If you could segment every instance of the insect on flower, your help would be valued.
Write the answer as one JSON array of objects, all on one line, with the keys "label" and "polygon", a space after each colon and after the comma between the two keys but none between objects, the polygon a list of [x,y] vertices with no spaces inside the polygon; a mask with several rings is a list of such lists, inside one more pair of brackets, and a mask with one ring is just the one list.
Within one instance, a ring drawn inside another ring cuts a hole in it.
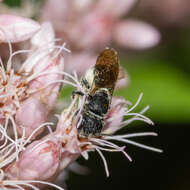
[{"label": "insect on flower", "polygon": [[96,136],[100,136],[101,131],[105,124],[104,120],[105,120],[107,112],[108,112],[110,107],[112,96],[118,76],[119,72],[119,61],[117,52],[113,49],[107,48],[102,51],[98,57],[95,65],[88,70],[81,80],[81,84],[84,90],[84,93],[80,91],[74,91],[73,94],[84,95],[85,92],[86,98],[82,114],[82,120],[78,126],[79,136],[82,137]]}]

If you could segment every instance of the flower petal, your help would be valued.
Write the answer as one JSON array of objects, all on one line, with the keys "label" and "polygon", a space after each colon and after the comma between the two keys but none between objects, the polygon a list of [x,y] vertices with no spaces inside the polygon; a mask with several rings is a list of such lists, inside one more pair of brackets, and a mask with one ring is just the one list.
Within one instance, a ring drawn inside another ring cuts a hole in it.
[{"label": "flower petal", "polygon": [[120,126],[123,119],[125,115],[127,102],[126,103],[125,99],[117,97],[113,97],[112,100],[109,112],[108,112],[106,120],[106,124],[104,128],[103,129],[103,134],[112,134],[121,128],[120,127]]},{"label": "flower petal", "polygon": [[140,49],[149,48],[155,45],[157,45],[160,40],[160,33],[152,26],[142,21],[132,20],[128,20],[123,22],[122,22],[117,25],[114,33],[114,37],[116,41],[118,44],[128,48]]},{"label": "flower petal", "polygon": [[26,148],[19,156],[19,161],[15,162],[12,163],[5,171],[9,174],[11,179],[24,180],[48,180],[55,176],[59,168],[61,153],[61,143],[53,134],[47,136],[43,139],[39,140],[33,142],[29,145]]},{"label": "flower petal", "polygon": [[66,65],[65,63],[65,70],[70,73],[73,73],[71,72],[75,71],[80,75],[82,74],[93,65],[95,64],[96,60],[96,56],[93,55],[89,53],[85,52],[79,52],[81,53],[76,53],[72,54],[69,58],[68,56],[68,60],[65,61]]},{"label": "flower petal", "polygon": [[0,42],[18,42],[26,40],[30,38],[40,29],[40,25],[36,22],[30,19],[22,17],[11,15],[0,15]]},{"label": "flower petal", "polygon": [[106,14],[107,14],[111,15],[110,14],[114,17],[119,17],[129,12],[129,11],[134,4],[135,4],[136,0],[101,0],[98,2],[97,9],[98,9],[102,12]]},{"label": "flower petal", "polygon": [[[33,74],[30,75],[30,79],[27,77],[28,87],[28,92],[35,91],[35,93],[32,93],[27,99],[23,100],[21,106],[17,111],[15,116],[19,134],[23,134],[23,127],[27,137],[40,125],[46,121],[49,113],[55,106],[61,84],[60,82],[56,82],[61,80],[63,76],[57,73],[63,71],[63,65],[64,65],[62,57],[58,57],[53,59],[49,56],[45,56],[47,57],[43,57],[43,61],[39,60],[36,65],[32,67]],[[34,134],[34,138],[43,131],[43,129]],[[46,72],[46,74],[40,76],[42,72]]]},{"label": "flower petal", "polygon": [[[34,130],[44,122],[47,118],[47,112],[46,108],[43,103],[38,100],[37,98],[31,97],[22,102],[21,106],[16,113],[15,120],[16,120],[17,128],[18,133],[21,134],[23,133],[23,127],[25,130],[26,134],[25,134],[27,137],[31,135]],[[35,132],[34,138],[41,133],[44,129],[45,128],[41,128],[36,134]]]},{"label": "flower petal", "polygon": [[128,74],[124,69],[123,67],[120,67],[118,79],[115,87],[117,89],[128,87],[130,83],[130,79]]},{"label": "flower petal", "polygon": [[88,11],[86,10],[90,8],[89,7],[93,4],[93,1],[91,0],[79,0],[81,1],[77,0],[73,0],[73,3],[72,1],[74,8],[78,11]]},{"label": "flower petal", "polygon": [[[71,8],[70,1],[56,0],[46,0],[42,10],[42,14],[41,16],[42,20],[49,21],[50,21],[56,26],[63,22],[66,18],[67,21],[67,17],[71,14]],[[63,25],[58,27],[61,27],[60,28],[61,30]]]},{"label": "flower petal", "polygon": [[31,45],[32,43],[33,48],[38,48],[47,46],[49,47],[48,49],[52,47],[53,47],[55,38],[55,34],[51,23],[49,22],[43,22],[41,26],[41,30],[33,36],[31,40]]}]

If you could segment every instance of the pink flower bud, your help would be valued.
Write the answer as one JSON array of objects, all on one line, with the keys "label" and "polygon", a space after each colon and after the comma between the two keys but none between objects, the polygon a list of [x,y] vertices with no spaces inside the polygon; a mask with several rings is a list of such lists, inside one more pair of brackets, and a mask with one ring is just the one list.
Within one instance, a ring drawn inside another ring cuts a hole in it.
[{"label": "pink flower bud", "polygon": [[126,112],[126,107],[127,103],[124,98],[113,97],[112,100],[111,106],[109,111],[107,115],[106,122],[106,124],[103,130],[103,133],[110,134],[112,134],[118,130],[119,130],[119,126],[120,126],[122,122]]},{"label": "pink flower bud", "polygon": [[[84,17],[77,23],[76,24],[74,29],[70,31],[70,37],[72,41],[73,42],[77,42],[76,46],[81,49],[85,49],[89,50],[91,48],[97,48],[101,47],[101,48],[105,46],[105,44],[109,44],[109,43],[111,39],[111,33],[113,26],[113,19],[109,15],[105,15],[102,13],[98,11],[94,11],[92,12],[91,12]],[[79,36],[83,36],[80,39],[79,41]]]},{"label": "pink flower bud", "polygon": [[88,9],[94,2],[90,0],[83,0],[77,1],[79,0],[73,0],[73,3],[72,3],[74,7],[77,11],[84,12],[82,11],[87,11]]},{"label": "pink flower bud", "polygon": [[35,141],[26,147],[26,149],[20,154],[19,159],[19,160],[14,162],[10,165],[7,167],[6,172],[10,178],[10,180],[16,179],[19,180],[38,180],[49,181],[53,179],[57,174],[57,172],[59,169],[61,154],[61,142],[52,134],[41,140]]},{"label": "pink flower bud", "polygon": [[[21,134],[23,133],[23,127],[25,130],[27,138],[38,126],[39,126],[46,120],[48,112],[47,113],[46,107],[43,103],[38,100],[38,98],[32,97],[30,97],[21,103],[21,106],[16,113],[15,119],[16,121],[18,133]],[[43,128],[42,128],[36,132],[34,137],[41,133],[43,130]]]},{"label": "pink flower bud", "polygon": [[72,107],[72,112],[68,110],[67,110],[61,114],[56,130],[56,134],[60,136],[62,136],[61,137],[63,141],[63,147],[62,151],[61,164],[60,169],[62,170],[64,169],[80,156],[82,151],[81,150],[80,146],[80,142],[78,138],[78,134],[75,121],[74,123],[73,120],[73,116],[74,111]]},{"label": "pink flower bud", "polygon": [[[149,108],[149,106],[145,107],[140,113],[132,113],[132,111],[136,108],[139,103],[141,99],[143,94],[141,93],[137,101],[134,105],[130,107],[131,103],[122,98],[117,97],[113,97],[110,109],[107,115],[105,128],[104,126],[103,131],[103,133],[108,134],[112,134],[124,127],[128,125],[130,123],[137,120],[143,121],[151,125],[155,124],[150,120],[150,119],[143,115],[143,113],[147,111]],[[125,116],[126,116],[130,117],[126,120],[124,122],[123,120]]]},{"label": "pink flower bud", "polygon": [[124,68],[120,67],[119,72],[119,74],[117,82],[115,88],[118,89],[128,87],[130,83],[130,79],[128,74],[125,70]]},{"label": "pink flower bud", "polygon": [[124,88],[128,86],[129,84],[129,79],[126,77],[123,78],[117,81],[115,88],[118,89]]},{"label": "pink flower bud", "polygon": [[[50,56],[43,61],[39,64],[34,67],[33,70],[33,75],[29,76],[32,78],[28,78],[28,86],[27,90],[28,94],[30,94],[28,98],[26,100],[22,101],[21,105],[16,114],[16,122],[18,126],[19,132],[21,135],[23,131],[23,128],[25,128],[26,136],[29,136],[33,130],[46,121],[49,113],[54,107],[56,103],[56,99],[57,99],[61,83],[60,80],[62,79],[62,75],[57,73],[63,71],[63,60],[61,57],[51,60]],[[44,130],[40,129],[35,135],[35,136],[39,134],[39,133]],[[47,73],[45,74],[40,76],[42,72]],[[38,74],[36,76],[35,73],[36,73]]]},{"label": "pink flower bud", "polygon": [[90,68],[96,61],[96,56],[93,55],[89,53],[85,52],[81,52],[79,53],[71,54],[70,58],[69,56],[68,59],[64,62],[68,63],[65,65],[65,70],[70,73],[73,73],[71,72],[75,71],[80,75],[84,74],[86,70]]},{"label": "pink flower bud", "polygon": [[[33,96],[46,106],[47,111],[50,111],[55,105],[58,95],[61,84],[61,80],[64,76],[60,73],[63,71],[64,61],[62,57],[53,58],[54,54],[53,55],[46,58],[44,62],[42,61],[37,65],[33,68],[33,74],[35,78],[32,79],[33,76],[31,76],[28,89],[29,93],[30,91],[32,92],[36,91],[36,93],[33,93]],[[39,76],[35,77],[35,73],[39,74]]]},{"label": "pink flower bud", "polygon": [[128,20],[117,24],[115,28],[114,37],[115,40],[118,44],[128,48],[140,49],[149,48],[155,45],[157,45],[160,40],[160,35],[158,31],[152,26],[146,23],[141,21],[132,20]]},{"label": "pink flower bud", "polygon": [[[26,136],[29,136],[33,130],[46,121],[49,113],[55,106],[63,76],[62,72],[64,64],[63,59],[59,54],[59,49],[56,51],[54,43],[54,33],[52,28],[49,23],[42,24],[42,30],[38,33],[32,38],[32,48],[36,49],[26,61],[23,68],[22,68],[25,73],[32,73],[27,76],[26,82],[28,86],[27,90],[28,98],[22,101],[21,106],[16,114],[16,122],[19,129],[19,133],[22,133],[24,127],[25,128]],[[34,137],[39,134],[43,130],[39,130]]]},{"label": "pink flower bud", "polygon": [[54,30],[50,22],[45,22],[41,24],[41,30],[32,37],[34,38],[31,38],[31,41],[32,49],[44,48],[45,46],[47,49],[48,50],[52,50],[51,47],[52,49],[54,45],[55,35]]},{"label": "pink flower bud", "polygon": [[42,19],[46,21],[51,21],[56,27],[60,27],[60,29],[62,29],[64,28],[58,25],[62,23],[62,20],[64,23],[64,19],[67,19],[72,12],[70,11],[71,5],[68,1],[56,0],[47,0],[46,2],[45,0],[45,5],[43,6],[42,13]]},{"label": "pink flower bud", "polygon": [[40,25],[36,22],[30,19],[22,17],[11,15],[0,15],[0,42],[18,42],[26,40],[30,38],[40,29]]},{"label": "pink flower bud", "polygon": [[127,13],[128,13],[128,12],[134,4],[135,4],[136,0],[117,0],[119,1],[111,0],[99,0],[96,7],[97,9],[105,14],[108,14],[113,17],[119,17]]},{"label": "pink flower bud", "polygon": [[0,90],[1,88],[0,95],[0,105],[1,103],[0,110],[0,116],[1,124],[3,124],[7,123],[5,127],[7,127],[9,119],[13,119],[16,112],[20,106],[20,100],[25,98],[26,96],[25,91],[27,87],[26,86],[25,81],[25,77],[20,75],[16,73],[11,69],[7,69],[9,68],[9,64],[7,64],[7,67],[5,71],[5,68],[3,66],[1,67],[0,68],[2,72],[2,74],[0,80]]}]

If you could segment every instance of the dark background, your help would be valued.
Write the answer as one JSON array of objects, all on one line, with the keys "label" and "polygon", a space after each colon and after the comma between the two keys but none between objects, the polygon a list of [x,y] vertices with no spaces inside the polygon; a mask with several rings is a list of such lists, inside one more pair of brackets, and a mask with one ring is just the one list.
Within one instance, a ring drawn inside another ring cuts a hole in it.
[{"label": "dark background", "polygon": [[154,138],[141,139],[141,142],[146,142],[147,144],[151,144],[158,147],[160,147],[165,151],[161,154],[159,154],[145,150],[140,149],[129,146],[127,146],[127,151],[133,158],[133,162],[131,163],[122,155],[118,153],[104,153],[108,161],[110,173],[111,174],[109,178],[106,178],[102,162],[96,153],[92,153],[88,162],[80,159],[80,163],[90,168],[90,174],[81,176],[71,173],[69,179],[67,183],[69,189],[136,189],[157,190],[166,189],[171,190],[169,189],[175,190],[179,189],[188,190],[190,186],[189,177],[189,162],[190,154],[188,149],[189,141],[188,135],[190,131],[187,124],[180,125],[180,130],[179,125],[171,124],[159,124],[159,128],[157,128],[159,135],[156,139]]}]

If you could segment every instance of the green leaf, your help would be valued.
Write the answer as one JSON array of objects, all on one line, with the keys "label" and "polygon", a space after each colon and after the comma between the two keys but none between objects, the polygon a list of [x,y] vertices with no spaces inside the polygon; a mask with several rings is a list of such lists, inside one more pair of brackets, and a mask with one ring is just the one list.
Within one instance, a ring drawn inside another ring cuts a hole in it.
[{"label": "green leaf", "polygon": [[4,0],[3,3],[11,7],[17,7],[21,6],[22,0]]}]

